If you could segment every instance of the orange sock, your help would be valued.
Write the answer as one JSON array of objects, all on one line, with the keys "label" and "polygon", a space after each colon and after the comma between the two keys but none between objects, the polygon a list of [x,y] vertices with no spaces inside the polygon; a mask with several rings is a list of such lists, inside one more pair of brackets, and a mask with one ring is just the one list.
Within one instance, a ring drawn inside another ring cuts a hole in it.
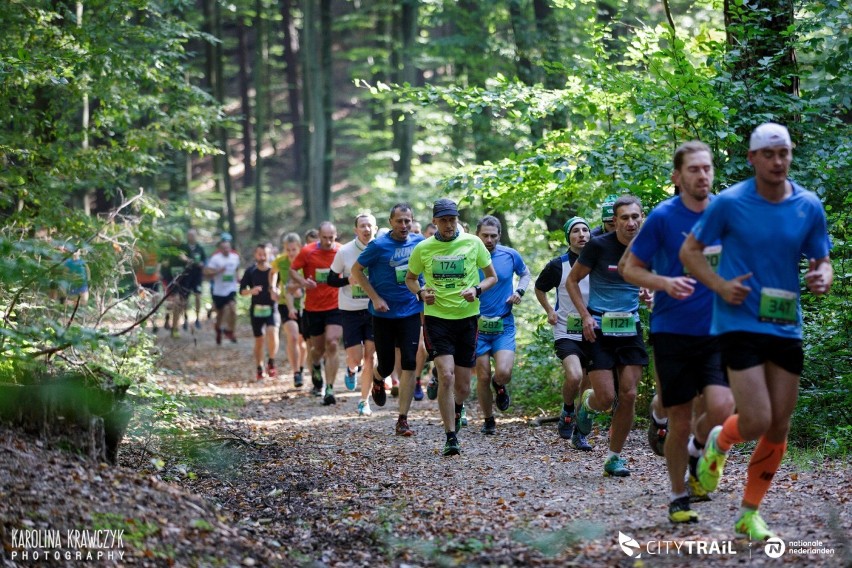
[{"label": "orange sock", "polygon": [[734,444],[741,443],[745,441],[740,434],[738,426],[738,415],[735,414],[728,417],[723,424],[723,428],[717,439],[716,444],[719,450],[727,453]]},{"label": "orange sock", "polygon": [[781,443],[771,443],[765,437],[761,437],[751,457],[748,470],[743,501],[744,506],[756,509],[758,508],[770,485],[773,478],[779,467],[786,450],[787,445],[786,440]]}]

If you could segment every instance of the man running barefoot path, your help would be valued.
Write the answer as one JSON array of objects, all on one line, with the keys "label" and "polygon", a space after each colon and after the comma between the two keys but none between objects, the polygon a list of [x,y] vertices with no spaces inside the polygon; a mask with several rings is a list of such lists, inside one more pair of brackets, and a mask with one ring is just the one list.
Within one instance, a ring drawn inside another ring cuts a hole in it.
[{"label": "man running barefoot path", "polygon": [[[710,335],[713,292],[686,274],[678,255],[684,239],[714,198],[711,192],[714,174],[711,150],[706,144],[694,140],[681,145],[675,152],[672,179],[680,194],[661,203],[649,214],[640,231],[625,254],[621,272],[628,282],[657,291],[654,309],[650,316],[650,328],[660,389],[657,394],[666,410],[668,426],[664,453],[670,478],[669,519],[675,523],[699,521],[698,514],[690,508],[690,495],[685,481],[688,465],[693,464],[690,473],[691,486],[699,498],[705,494],[695,484],[695,466],[711,428],[723,422],[733,411],[733,399],[722,365],[718,338]],[[695,437],[689,441],[693,420],[693,401],[702,394],[705,400],[695,422]],[[723,251],[715,241],[704,252],[716,266]]]},{"label": "man running barefoot path", "polygon": [[[338,302],[341,313],[344,348],[346,352],[346,367],[344,377],[346,388],[351,391],[355,390],[358,370],[363,365],[363,373],[361,383],[361,400],[366,401],[371,391],[375,354],[374,331],[372,317],[368,309],[369,298],[364,288],[358,283],[349,281],[352,269],[359,256],[373,239],[377,229],[375,217],[371,214],[359,214],[355,219],[355,238],[341,247],[334,259],[329,276],[329,285],[339,288]],[[370,415],[368,402],[364,405],[358,404],[358,415]]]},{"label": "man running barefoot path", "polygon": [[[458,224],[458,207],[451,199],[442,198],[433,203],[433,223],[438,227],[435,235],[418,244],[412,252],[405,280],[408,289],[425,303],[424,340],[436,366],[439,378],[438,401],[446,436],[443,456],[460,454],[457,432],[460,425],[462,402],[469,396],[471,370],[475,364],[479,299],[482,293],[497,283],[497,277],[488,252],[481,240],[474,235],[460,232]],[[424,276],[426,287],[420,287],[419,274]],[[480,281],[479,268],[486,277]]]},{"label": "man running barefoot path", "polygon": [[[640,229],[642,218],[641,202],[633,195],[622,195],[613,204],[616,230],[593,239],[583,248],[566,281],[566,287],[572,302],[582,316],[584,337],[590,344],[590,361],[589,372],[592,388],[583,393],[577,415],[576,427],[585,435],[589,435],[592,425],[591,413],[611,410],[615,399],[614,371],[618,373],[618,404],[613,414],[609,446],[610,452],[604,466],[604,475],[622,477],[630,475],[626,462],[620,455],[633,423],[636,392],[642,369],[648,362],[638,317],[639,288],[624,281],[618,272],[618,264],[627,246]],[[580,282],[589,275],[590,292],[587,306],[583,300]]]},{"label": "man running barefoot path", "polygon": [[365,372],[362,378],[362,399],[359,403],[359,414],[371,414],[368,399],[370,391],[364,392],[364,385],[371,385],[374,402],[379,406],[384,406],[387,396],[384,386],[384,379],[394,371],[396,349],[400,354],[399,414],[395,428],[396,435],[409,436],[415,434],[408,422],[408,414],[414,393],[418,349],[421,338],[421,315],[424,305],[406,288],[405,277],[408,271],[410,256],[416,245],[424,240],[422,236],[411,233],[412,219],[412,207],[406,203],[398,203],[391,209],[389,219],[391,230],[372,241],[360,255],[352,268],[351,281],[362,287],[370,299],[369,308],[373,318],[373,327],[378,364],[371,376]]},{"label": "man running barefoot path", "polygon": [[[580,217],[573,217],[566,222],[563,227],[569,248],[567,253],[548,262],[535,282],[535,296],[547,314],[547,321],[553,328],[556,355],[561,362],[564,375],[562,390],[563,406],[557,427],[558,434],[562,439],[571,440],[574,448],[583,451],[591,451],[592,447],[588,444],[585,434],[575,427],[575,398],[589,386],[586,370],[589,362],[588,343],[583,340],[582,329],[582,318],[569,297],[565,283],[571,268],[590,239],[590,229],[587,221]],[[588,305],[589,287],[588,275],[579,282],[584,305]],[[557,289],[556,307],[551,306],[547,296],[548,291]]]},{"label": "man running barefoot path", "polygon": [[[488,250],[498,280],[496,285],[481,295],[480,302],[479,334],[476,352],[477,397],[485,420],[481,432],[493,436],[496,432],[496,421],[493,415],[494,404],[502,411],[506,411],[511,403],[507,387],[511,380],[515,357],[515,321],[511,310],[514,306],[520,304],[530,281],[530,272],[517,250],[499,244],[502,232],[501,222],[495,217],[487,215],[478,222],[476,233]],[[513,287],[515,273],[519,276],[517,287]],[[490,372],[492,356],[494,360],[494,373]],[[495,394],[492,401],[492,386]]]},{"label": "man running barefoot path", "polygon": [[273,379],[277,375],[275,360],[279,346],[279,328],[281,324],[281,318],[276,305],[278,297],[277,290],[270,285],[270,275],[271,269],[269,260],[272,253],[269,244],[259,244],[255,249],[254,255],[255,263],[244,272],[240,282],[239,293],[244,296],[251,295],[250,312],[250,321],[254,338],[254,357],[256,365],[256,380],[264,379],[264,342],[268,356],[266,370],[266,376]]},{"label": "man running barefoot path", "polygon": [[[818,197],[787,178],[792,158],[792,144],[787,128],[770,122],[757,127],[750,137],[748,160],[754,168],[755,176],[720,193],[697,223],[679,252],[682,261],[691,275],[714,291],[712,333],[719,336],[737,411],[709,433],[704,455],[698,463],[698,479],[707,491],[716,490],[728,452],[734,444],[758,439],[749,464],[745,489],[734,531],[759,541],[775,536],[757,512],[784,455],[791,416],[796,404],[803,363],[799,268],[804,258],[809,260],[804,280],[809,290],[818,296],[829,291],[834,274],[829,258],[830,245],[825,213]],[[722,255],[717,274],[702,253],[707,245],[721,239]]]},{"label": "man running barefoot path", "polygon": [[[305,328],[309,335],[313,348],[310,352],[311,363],[312,393],[316,396],[322,395],[323,376],[321,362],[325,362],[325,394],[323,398],[323,405],[336,404],[333,387],[339,365],[337,352],[342,333],[341,316],[338,306],[338,289],[330,286],[327,281],[331,265],[340,246],[336,241],[337,233],[335,225],[325,220],[319,227],[319,240],[302,248],[299,254],[291,264],[289,277],[300,286],[306,289],[305,308],[303,314]],[[304,277],[298,271],[304,271]]]}]

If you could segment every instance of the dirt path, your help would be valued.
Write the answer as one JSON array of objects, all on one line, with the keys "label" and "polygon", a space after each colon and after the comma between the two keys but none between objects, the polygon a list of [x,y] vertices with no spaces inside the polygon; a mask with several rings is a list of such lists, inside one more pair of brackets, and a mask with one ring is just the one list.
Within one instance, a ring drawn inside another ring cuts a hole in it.
[{"label": "dirt path", "polygon": [[[164,366],[180,371],[183,386],[198,396],[240,397],[245,403],[233,409],[226,429],[260,445],[245,447],[245,458],[225,476],[213,476],[185,482],[187,488],[219,503],[232,521],[251,530],[259,540],[270,545],[272,563],[348,566],[393,565],[641,565],[618,547],[619,530],[637,540],[643,548],[642,559],[653,565],[686,565],[696,561],[715,565],[762,564],[768,561],[761,544],[733,540],[732,525],[742,491],[746,457],[734,456],[712,503],[696,504],[703,521],[692,526],[674,526],[666,519],[667,483],[664,461],[650,453],[641,431],[633,431],[625,452],[634,474],[625,480],[602,477],[606,440],[599,434],[592,439],[596,450],[587,454],[575,451],[556,436],[554,424],[541,428],[528,427],[528,417],[512,414],[498,416],[498,436],[482,436],[476,403],[470,404],[470,426],[461,431],[462,455],[448,459],[439,455],[444,439],[435,401],[414,402],[409,417],[416,434],[412,439],[393,436],[397,405],[393,397],[369,419],[356,417],[357,393],[346,393],[340,377],[336,382],[339,404],[326,408],[305,389],[294,390],[290,377],[256,383],[251,379],[250,340],[244,332],[240,344],[215,347],[209,334],[202,331],[197,341],[179,340],[181,348],[167,353]],[[778,473],[763,510],[768,523],[787,540],[822,541],[835,554],[783,555],[784,563],[842,565],[848,562],[852,509],[848,487],[850,466],[836,463],[816,464],[809,472],[786,462]],[[650,541],[702,541],[734,549],[720,554],[658,554],[660,545]]]},{"label": "dirt path", "polygon": [[[605,438],[596,433],[593,453],[578,453],[557,437],[553,423],[541,429],[528,426],[528,417],[510,413],[498,416],[498,436],[480,435],[481,419],[472,402],[469,427],[461,431],[462,455],[449,458],[440,455],[444,437],[435,402],[415,402],[409,419],[417,435],[404,439],[393,435],[397,404],[392,398],[370,418],[356,417],[357,394],[346,392],[339,379],[337,406],[325,407],[305,389],[293,390],[291,378],[254,382],[249,331],[241,328],[240,343],[217,347],[207,329],[177,339],[157,338],[163,355],[159,383],[179,393],[174,416],[168,422],[153,423],[143,407],[136,411],[134,433],[122,444],[119,467],[97,465],[16,432],[0,429],[0,565],[7,566],[362,566],[675,566],[790,565],[851,566],[852,503],[849,488],[850,464],[829,461],[804,468],[786,462],[778,473],[762,512],[767,520],[787,541],[819,541],[834,554],[786,554],[779,560],[769,560],[762,545],[733,539],[732,524],[742,490],[745,457],[734,454],[713,502],[695,505],[703,520],[692,526],[672,526],[666,519],[667,485],[664,462],[647,449],[643,431],[633,431],[625,452],[633,475],[624,479],[602,478]],[[89,561],[21,559],[20,535],[23,531],[122,529],[121,557]],[[641,549],[629,557],[618,545],[619,531],[636,540]],[[717,554],[699,554],[699,541],[709,550]],[[144,434],[153,426],[158,436]]]}]

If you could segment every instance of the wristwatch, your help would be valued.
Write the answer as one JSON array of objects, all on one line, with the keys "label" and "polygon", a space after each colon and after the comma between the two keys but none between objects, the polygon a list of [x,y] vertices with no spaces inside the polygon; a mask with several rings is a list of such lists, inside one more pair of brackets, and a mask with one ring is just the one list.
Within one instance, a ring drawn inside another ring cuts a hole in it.
[{"label": "wristwatch", "polygon": [[522,297],[525,295],[526,290],[520,288],[516,290],[516,292],[517,294]]},{"label": "wristwatch", "polygon": [[419,301],[423,301],[421,295],[421,294],[423,291],[423,289],[421,287],[415,294]]},{"label": "wristwatch", "polygon": [[477,285],[475,287],[474,285],[475,293],[475,294],[477,298],[481,296],[482,292],[481,286]]}]

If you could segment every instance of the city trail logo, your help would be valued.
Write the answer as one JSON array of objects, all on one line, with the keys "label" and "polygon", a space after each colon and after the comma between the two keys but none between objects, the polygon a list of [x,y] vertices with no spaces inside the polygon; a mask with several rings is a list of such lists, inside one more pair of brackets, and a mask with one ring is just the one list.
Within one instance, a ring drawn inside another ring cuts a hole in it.
[{"label": "city trail logo", "polygon": [[623,552],[630,557],[634,557],[638,559],[641,558],[640,546],[636,540],[629,536],[619,531],[619,544]]},{"label": "city trail logo", "polygon": [[82,560],[86,561],[99,560],[123,560],[124,550],[123,538],[124,530],[80,530],[76,529],[63,531],[52,529],[12,529],[11,560],[16,561]]}]

